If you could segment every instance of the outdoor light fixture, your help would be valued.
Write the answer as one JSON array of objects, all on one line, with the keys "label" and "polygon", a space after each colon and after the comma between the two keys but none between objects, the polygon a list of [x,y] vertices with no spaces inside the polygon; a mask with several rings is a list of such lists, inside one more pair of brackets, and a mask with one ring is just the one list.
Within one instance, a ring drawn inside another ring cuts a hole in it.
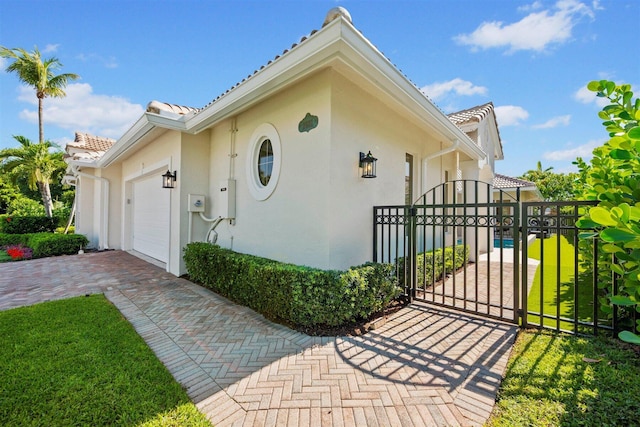
[{"label": "outdoor light fixture", "polygon": [[377,159],[372,155],[370,151],[366,155],[362,152],[359,153],[359,165],[362,170],[362,178],[376,178],[376,165]]},{"label": "outdoor light fixture", "polygon": [[177,171],[173,171],[173,175],[168,169],[166,173],[162,175],[162,187],[171,189],[174,188],[177,177]]}]

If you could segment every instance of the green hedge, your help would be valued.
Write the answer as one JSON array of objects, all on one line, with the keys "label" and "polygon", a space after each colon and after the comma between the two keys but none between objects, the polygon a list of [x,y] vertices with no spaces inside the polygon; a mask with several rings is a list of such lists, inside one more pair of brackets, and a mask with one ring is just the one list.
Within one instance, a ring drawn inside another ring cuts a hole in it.
[{"label": "green hedge", "polygon": [[[418,284],[421,285],[425,284],[430,285],[440,280],[444,274],[450,273],[462,267],[469,259],[469,247],[465,245],[455,245],[455,267],[454,264],[454,247],[446,247],[444,250],[444,269],[443,266],[443,248],[418,254],[416,258]],[[404,266],[405,258],[399,258],[399,271],[404,271]],[[399,279],[403,281],[403,276]]]},{"label": "green hedge", "polygon": [[325,325],[336,326],[367,318],[372,314],[381,311],[401,293],[390,264],[367,264],[344,271],[323,270],[288,264],[250,255],[241,254],[206,243],[190,243],[185,249],[184,260],[191,279],[241,304],[251,308],[268,318],[299,326]]},{"label": "green hedge", "polygon": [[0,215],[0,233],[13,234],[24,234],[46,232],[53,232],[57,226],[57,219],[44,216],[24,216]]},{"label": "green hedge", "polygon": [[12,245],[21,245],[29,247],[33,250],[33,258],[75,254],[82,248],[86,247],[88,241],[85,236],[73,234],[69,235],[49,233],[15,234],[4,234],[0,233],[0,247]]}]

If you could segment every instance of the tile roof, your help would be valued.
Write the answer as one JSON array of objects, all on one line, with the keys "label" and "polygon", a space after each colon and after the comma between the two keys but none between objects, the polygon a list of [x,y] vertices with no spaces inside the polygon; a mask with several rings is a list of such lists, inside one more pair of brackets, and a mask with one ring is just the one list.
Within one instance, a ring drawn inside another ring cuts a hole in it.
[{"label": "tile roof", "polygon": [[536,187],[536,184],[530,181],[528,181],[499,174],[496,173],[493,180],[493,187],[498,189],[511,188]]},{"label": "tile roof", "polygon": [[[284,50],[281,54],[277,55],[259,68],[255,70],[245,78],[218,96],[206,105],[198,110],[196,114],[215,103],[228,94],[268,67],[311,38],[321,30],[313,29],[307,36],[303,36],[297,43],[293,43],[290,48]],[[322,26],[324,28],[331,20],[336,19],[340,16],[343,16],[359,33],[364,34],[359,30],[353,24],[350,14],[343,7],[337,7],[329,11],[325,20]],[[417,84],[415,83],[400,69],[384,53],[379,51],[393,66],[403,77],[415,87],[419,89],[428,100],[445,115],[444,111],[431,100],[427,95],[427,94],[420,90]],[[342,9],[339,11],[335,11],[334,9]],[[374,46],[377,51],[379,49]]]},{"label": "tile roof", "polygon": [[235,89],[272,64],[277,61],[292,50],[303,43],[317,33],[318,33],[318,30],[314,30],[307,36],[303,36],[298,43],[293,43],[289,49],[285,49],[280,55],[276,55],[274,59],[268,61],[267,64],[261,66],[259,69],[255,70],[245,78],[228,89],[206,105],[198,110],[200,111],[205,109],[216,102]]},{"label": "tile roof", "polygon": [[199,111],[200,109],[192,107],[178,105],[176,104],[166,103],[154,100],[147,105],[146,111],[158,114],[160,114],[162,111],[169,112],[181,115],[185,115],[190,113]]},{"label": "tile roof", "polygon": [[494,111],[494,107],[492,102],[488,103],[461,111],[449,114],[448,116],[451,121],[458,126],[472,121],[479,122],[488,116],[490,112]]},{"label": "tile roof", "polygon": [[76,132],[74,142],[67,143],[67,146],[86,151],[101,152],[105,152],[117,141],[114,139],[96,136],[86,133]]}]

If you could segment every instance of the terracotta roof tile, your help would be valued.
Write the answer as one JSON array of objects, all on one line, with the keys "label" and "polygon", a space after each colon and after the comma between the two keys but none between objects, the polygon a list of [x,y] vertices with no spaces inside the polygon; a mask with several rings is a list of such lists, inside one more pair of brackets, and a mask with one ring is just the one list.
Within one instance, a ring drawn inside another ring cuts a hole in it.
[{"label": "terracotta roof tile", "polygon": [[451,121],[458,126],[469,122],[474,121],[478,122],[482,120],[487,117],[490,112],[494,110],[493,102],[490,102],[485,104],[471,108],[461,111],[449,114],[448,116]]},{"label": "terracotta roof tile", "polygon": [[117,140],[109,138],[96,136],[86,133],[76,132],[74,142],[68,143],[67,146],[88,151],[99,152],[103,152],[108,150]]},{"label": "terracotta roof tile", "polygon": [[181,115],[185,115],[190,113],[199,111],[199,109],[197,108],[162,102],[154,100],[149,103],[147,107],[146,111],[158,114],[162,111],[165,111]]},{"label": "terracotta roof tile", "polygon": [[499,189],[509,188],[528,187],[534,187],[537,185],[532,182],[499,174],[495,174],[493,181],[493,187]]}]

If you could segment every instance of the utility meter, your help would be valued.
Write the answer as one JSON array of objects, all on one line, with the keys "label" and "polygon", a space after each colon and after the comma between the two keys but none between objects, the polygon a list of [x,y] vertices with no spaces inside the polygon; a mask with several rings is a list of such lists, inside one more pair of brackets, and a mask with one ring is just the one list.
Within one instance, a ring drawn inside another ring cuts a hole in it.
[{"label": "utility meter", "polygon": [[205,212],[205,195],[188,194],[188,206],[189,204],[188,212]]}]

